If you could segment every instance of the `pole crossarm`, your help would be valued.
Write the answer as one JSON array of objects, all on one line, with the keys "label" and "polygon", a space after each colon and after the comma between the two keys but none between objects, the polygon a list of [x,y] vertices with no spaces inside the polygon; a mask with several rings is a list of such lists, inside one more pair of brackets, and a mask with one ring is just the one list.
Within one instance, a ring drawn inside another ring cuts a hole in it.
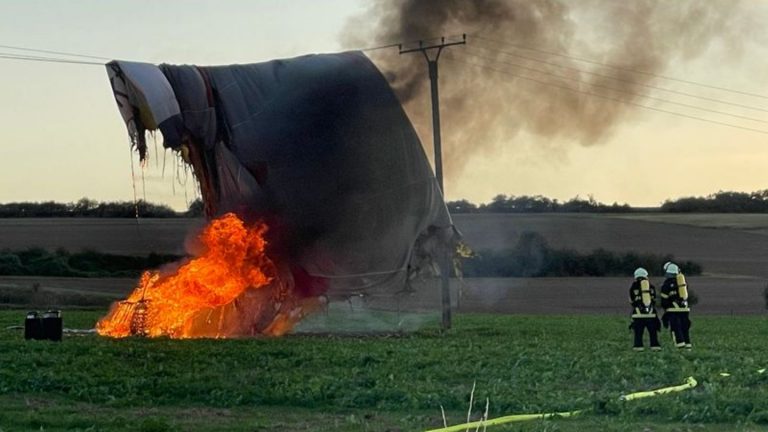
[{"label": "pole crossarm", "polygon": [[[451,46],[460,45],[466,44],[466,34],[463,34],[461,41],[448,42],[447,44],[445,41],[445,37],[441,37],[441,43],[432,45],[424,46],[424,41],[418,41],[419,47],[403,50],[402,44],[398,45],[399,50],[399,54],[405,54],[415,52],[422,52],[427,60],[428,61],[438,61],[440,54],[444,48]],[[431,50],[438,50],[434,60],[430,59],[427,53]]]}]

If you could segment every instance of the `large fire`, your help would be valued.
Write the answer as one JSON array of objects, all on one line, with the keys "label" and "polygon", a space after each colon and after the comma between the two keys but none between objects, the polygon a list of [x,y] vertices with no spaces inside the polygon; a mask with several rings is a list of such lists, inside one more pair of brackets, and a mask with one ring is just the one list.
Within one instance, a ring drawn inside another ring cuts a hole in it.
[{"label": "large fire", "polygon": [[167,336],[172,338],[229,337],[263,335],[278,336],[287,332],[304,316],[319,306],[319,299],[315,297],[303,298],[296,294],[291,273],[277,265],[266,255],[267,243],[264,238],[267,228],[263,223],[248,226],[234,214],[229,213],[209,223],[199,237],[204,253],[179,266],[175,271],[165,274],[161,271],[148,271],[143,274],[137,287],[128,298],[115,304],[106,317],[102,318],[97,325],[97,332],[102,336],[121,337],[134,335],[154,337]]}]

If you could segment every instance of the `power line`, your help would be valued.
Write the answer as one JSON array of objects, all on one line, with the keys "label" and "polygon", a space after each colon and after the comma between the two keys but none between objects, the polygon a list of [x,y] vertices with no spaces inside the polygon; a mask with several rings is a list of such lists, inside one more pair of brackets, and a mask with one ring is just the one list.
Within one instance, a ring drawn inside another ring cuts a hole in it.
[{"label": "power line", "polygon": [[[103,63],[92,62],[66,59],[57,57],[50,57],[36,56],[13,53],[4,53],[0,52],[0,59],[27,61],[79,64],[96,65],[103,65]],[[0,45],[0,48],[30,52],[50,54],[73,57],[110,61],[113,58],[62,51],[7,45]],[[441,40],[438,36],[433,38],[421,39],[397,43],[392,43],[376,46],[354,49],[354,50],[366,52],[375,51],[390,48],[398,48],[404,45],[421,42]],[[449,39],[461,37],[461,35],[457,36],[448,36]]]},{"label": "power line", "polygon": [[[56,57],[49,57],[35,56],[13,53],[0,53],[0,59],[21,60],[41,62],[69,63],[74,64],[102,65],[105,63],[100,63],[65,59]],[[110,61],[112,58],[61,51],[23,47],[7,45],[0,45],[0,48],[31,52],[61,55],[66,56]],[[393,43],[377,46],[362,48],[358,48],[353,50],[366,52],[380,50],[388,48],[397,48],[405,44],[419,42],[417,40],[401,43]],[[437,40],[440,38],[432,38],[430,39],[423,39],[424,41]]]},{"label": "power line", "polygon": [[59,63],[104,66],[105,63],[94,62],[78,60],[73,60],[58,58],[48,57],[30,56],[18,55],[10,53],[0,53],[0,59],[38,62]]},{"label": "power line", "polygon": [[638,97],[642,97],[647,99],[680,106],[726,116],[752,121],[764,123],[768,123],[768,121],[752,117],[740,115],[679,102],[672,101],[645,94],[631,92],[609,86],[588,82],[570,77],[552,73],[550,72],[513,63],[503,61],[471,53],[464,53],[467,55],[489,61],[492,61],[515,67],[566,80],[612,91]]},{"label": "power line", "polygon": [[744,91],[737,90],[694,81],[677,78],[653,73],[649,72],[636,70],[574,56],[562,53],[527,47],[522,46],[507,42],[485,37],[474,35],[475,38],[498,44],[512,47],[518,49],[526,50],[545,54],[567,58],[583,62],[623,71],[633,73],[665,79],[708,88],[723,91],[749,96],[768,99],[768,96]]},{"label": "power line", "polygon": [[[633,102],[559,85],[512,73],[485,65],[449,58],[449,61],[459,62],[491,70],[546,85],[605,99],[682,117],[760,133],[768,134],[768,131],[745,127],[648,106]],[[510,46],[515,48],[559,56],[628,72],[648,75],[736,93],[768,99],[768,96],[759,95],[665,76],[613,66],[603,63],[571,56],[565,54],[523,47],[509,43],[479,36],[473,34],[476,38],[490,42]],[[768,111],[760,108],[751,107],[652,86],[636,83],[630,80],[624,80],[549,62],[502,51],[480,47],[480,48],[543,63],[554,66],[613,79],[665,91],[760,111]],[[662,102],[752,121],[768,123],[768,121],[719,111],[667,100],[647,95],[629,92],[607,86],[577,80],[577,82],[625,94],[642,97]],[[0,52],[0,59],[26,61],[103,66],[105,63],[49,57],[25,55]],[[110,60],[110,58],[59,51],[4,45],[0,47],[10,49],[96,59]],[[505,62],[481,56],[476,54],[468,53],[469,55],[486,60],[494,61],[511,66],[529,70],[561,79],[573,80],[572,78],[513,63]],[[403,43],[391,44],[359,49],[361,51],[370,51],[397,47],[419,41],[412,41]]]},{"label": "power line", "polygon": [[22,51],[35,52],[41,53],[61,55],[73,57],[77,57],[94,59],[103,60],[111,60],[111,59],[104,57],[89,55],[74,53],[59,51],[40,49],[24,47],[5,45],[0,45],[0,48],[10,49]]},{"label": "power line", "polygon": [[746,105],[698,95],[662,87],[655,86],[648,84],[641,83],[629,79],[625,79],[595,72],[585,70],[578,68],[538,59],[531,57],[496,49],[493,49],[481,46],[476,47],[484,50],[539,63],[547,65],[575,71],[582,73],[600,77],[639,86],[655,90],[663,91],[684,96],[718,103],[757,111],[768,112],[768,109]]},{"label": "power line", "polygon": [[357,51],[367,52],[370,51],[374,51],[389,48],[397,48],[402,44],[395,43],[391,44],[390,44],[378,46],[357,49]]},{"label": "power line", "polygon": [[490,70],[499,73],[530,81],[543,85],[554,87],[573,92],[606,99],[621,103],[676,116],[729,127],[768,135],[768,131],[733,124],[704,118],[677,112],[649,106],[634,102],[586,91],[576,89],[569,87],[556,84],[512,73],[508,71],[481,64],[474,63],[448,57],[447,61],[462,63]]}]

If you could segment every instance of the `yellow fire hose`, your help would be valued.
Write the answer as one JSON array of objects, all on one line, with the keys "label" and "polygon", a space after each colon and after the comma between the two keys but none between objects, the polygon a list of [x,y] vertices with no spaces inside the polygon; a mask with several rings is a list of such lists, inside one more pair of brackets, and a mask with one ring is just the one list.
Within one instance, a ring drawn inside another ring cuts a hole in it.
[{"label": "yellow fire hose", "polygon": [[626,401],[637,399],[655,396],[668,393],[677,392],[692,388],[697,386],[697,381],[692,377],[688,377],[685,383],[681,385],[663,388],[655,390],[639,392],[619,396],[619,400]]},{"label": "yellow fire hose", "polygon": [[[425,431],[428,432],[456,432],[465,431],[472,428],[485,427],[515,422],[543,419],[547,419],[555,417],[571,417],[580,414],[586,410],[576,410],[563,412],[532,414],[523,414],[513,415],[461,424]],[[698,382],[692,377],[688,377],[685,383],[677,386],[668,387],[649,391],[638,392],[620,396],[619,400],[626,401],[681,391],[695,387]]]},{"label": "yellow fire hose", "polygon": [[524,414],[512,415],[491,419],[478,421],[451,426],[443,428],[429,430],[425,432],[455,432],[464,431],[468,429],[481,427],[482,426],[491,426],[515,422],[534,420],[541,419],[546,419],[554,417],[569,417],[574,416],[582,412],[584,410],[577,410],[575,411],[535,414]]}]

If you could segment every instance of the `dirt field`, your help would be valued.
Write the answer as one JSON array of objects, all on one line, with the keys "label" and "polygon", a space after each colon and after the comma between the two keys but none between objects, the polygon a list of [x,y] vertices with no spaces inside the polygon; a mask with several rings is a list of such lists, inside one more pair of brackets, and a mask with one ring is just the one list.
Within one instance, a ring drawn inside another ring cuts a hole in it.
[{"label": "dirt field", "polygon": [[[454,215],[456,225],[464,235],[467,243],[476,250],[512,247],[522,231],[538,231],[555,247],[571,248],[586,252],[599,248],[620,252],[625,251],[651,252],[661,254],[672,253],[679,259],[696,261],[703,264],[706,274],[716,276],[747,276],[768,278],[768,234],[768,215],[679,215],[649,214],[627,215],[531,214],[515,215],[493,214]],[[0,219],[0,249],[20,249],[37,246],[49,249],[63,248],[73,251],[85,249],[124,254],[146,254],[150,252],[183,254],[185,237],[201,226],[202,220],[178,219],[140,219],[138,225],[135,219],[116,219],[54,218],[50,219]]]},{"label": "dirt field", "polygon": [[[628,314],[630,310],[628,303],[628,291],[631,280],[627,278],[510,278],[503,279],[483,278],[481,279],[467,279],[459,304],[459,310],[466,312],[489,312],[530,314],[534,313],[553,314]],[[746,314],[766,314],[766,310],[763,295],[765,280],[747,278],[735,279],[704,277],[690,277],[689,282],[691,288],[699,298],[699,302],[693,308],[693,314],[737,315]],[[651,281],[659,286],[662,280]]]},{"label": "dirt field", "polygon": [[[476,215],[455,215],[454,219],[457,226],[463,233],[468,244],[478,250],[490,248],[495,249],[513,246],[521,232],[534,231],[543,235],[554,248],[570,248],[586,252],[599,248],[620,252],[625,251],[649,252],[660,254],[672,253],[679,259],[697,261],[703,265],[706,274],[716,276],[747,276],[768,278],[768,236],[733,228],[715,228],[650,221],[606,215],[567,215],[563,214],[531,215],[480,214]],[[710,215],[714,222],[723,215]],[[733,222],[734,215],[725,215]],[[749,219],[754,215],[742,215]]]},{"label": "dirt field", "polygon": [[646,214],[640,213],[632,214],[616,215],[615,217],[631,220],[637,220],[651,222],[657,222],[681,225],[688,225],[709,228],[722,228],[743,230],[759,234],[768,235],[768,214],[680,214],[650,213]]},{"label": "dirt field", "polygon": [[[756,215],[668,215],[488,215],[455,215],[455,221],[470,246],[478,250],[511,247],[522,231],[540,232],[553,246],[588,251],[598,248],[619,251],[671,253],[681,259],[696,260],[705,266],[705,276],[690,279],[691,286],[701,299],[694,311],[704,314],[765,314],[763,293],[768,277],[768,236],[761,233],[762,228],[768,230],[768,218]],[[0,219],[0,248],[21,249],[36,246],[52,249],[62,247],[70,250],[89,249],[122,254],[145,254],[151,251],[166,253],[183,253],[185,236],[201,225],[201,221],[184,219],[141,219],[138,225],[131,219]],[[577,314],[606,313],[625,314],[628,278],[578,278],[492,279],[466,279],[458,306],[460,311],[475,312]],[[0,287],[31,287],[36,281],[44,288],[94,294],[117,299],[128,293],[136,282],[131,279],[104,279],[0,277]],[[435,284],[410,301],[418,305],[436,305],[438,289]]]},{"label": "dirt field", "polygon": [[95,294],[116,299],[124,297],[135,285],[137,280],[130,278],[85,278],[45,277],[23,276],[2,276],[0,279],[0,288],[32,288],[34,284],[39,284],[40,288],[47,289],[54,291],[64,291],[83,294]]},{"label": "dirt field", "polygon": [[[465,279],[461,284],[455,279],[452,284],[454,307],[461,312],[483,312],[529,314],[625,314],[629,311],[626,299],[630,281],[626,278],[477,278]],[[694,314],[734,315],[767,313],[762,293],[767,283],[760,278],[737,278],[691,277],[688,282],[700,301],[694,308]],[[35,277],[0,277],[0,288],[30,289],[37,282],[43,289],[59,292],[92,295],[111,301],[123,298],[134,288],[136,280],[126,278],[57,278]],[[417,286],[417,293],[398,299],[403,310],[436,308],[440,303],[438,282],[434,281]],[[396,308],[396,303],[388,300],[383,303],[371,303],[372,307]],[[364,307],[365,303],[354,301],[349,304],[351,308]],[[661,280],[652,281],[660,286]]]},{"label": "dirt field", "polygon": [[140,219],[138,223],[135,219],[101,218],[22,218],[18,219],[0,219],[0,249],[23,249],[31,247],[40,247],[48,249],[64,248],[71,251],[90,249],[101,252],[131,255],[145,255],[151,252],[175,254],[183,254],[185,235],[202,225],[203,221],[194,219]]}]

